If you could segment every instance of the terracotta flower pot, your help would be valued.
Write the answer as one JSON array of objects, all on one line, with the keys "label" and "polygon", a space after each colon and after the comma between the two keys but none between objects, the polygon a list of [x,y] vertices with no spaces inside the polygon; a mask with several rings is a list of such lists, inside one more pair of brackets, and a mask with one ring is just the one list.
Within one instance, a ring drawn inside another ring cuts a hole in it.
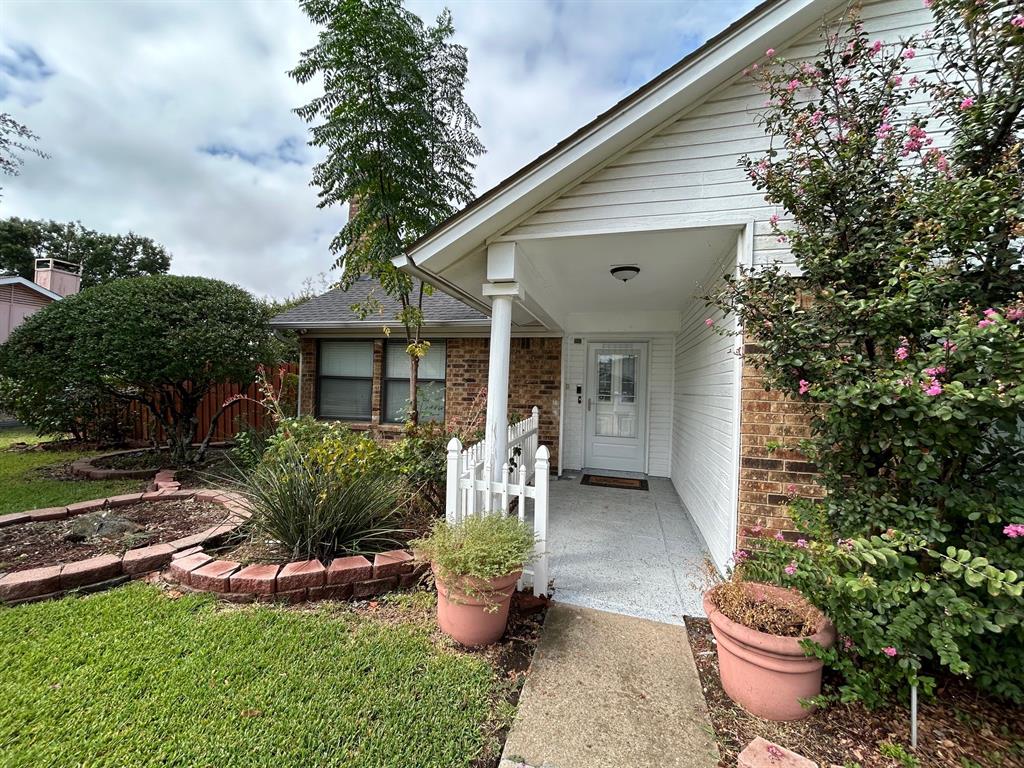
[{"label": "terracotta flower pot", "polygon": [[504,633],[508,618],[511,597],[522,571],[490,580],[482,580],[465,577],[460,578],[442,577],[436,568],[432,568],[438,592],[438,623],[443,632],[461,644],[470,647],[484,646],[497,641]]},{"label": "terracotta flower pot", "polygon": [[[812,609],[819,619],[818,630],[812,635],[801,637],[786,637],[761,632],[734,622],[719,611],[712,601],[713,589],[704,594],[703,603],[716,640],[721,682],[726,693],[738,704],[752,714],[770,720],[782,721],[803,719],[813,713],[814,707],[801,707],[800,700],[817,696],[821,690],[822,663],[814,657],[807,656],[800,644],[802,640],[808,639],[827,648],[834,643],[836,636],[834,625],[819,611]],[[799,593],[776,586],[751,583],[749,587],[758,598],[766,598],[784,605],[807,603]]]}]

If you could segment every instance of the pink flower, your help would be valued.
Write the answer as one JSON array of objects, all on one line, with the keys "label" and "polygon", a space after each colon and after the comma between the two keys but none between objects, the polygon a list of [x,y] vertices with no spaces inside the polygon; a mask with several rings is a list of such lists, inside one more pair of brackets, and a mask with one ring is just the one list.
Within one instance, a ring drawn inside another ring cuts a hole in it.
[{"label": "pink flower", "polygon": [[738,550],[733,553],[733,559],[736,564],[740,564],[750,558],[749,552],[742,550]]},{"label": "pink flower", "polygon": [[1010,538],[1024,537],[1024,524],[1009,524],[1003,528],[1003,533]]},{"label": "pink flower", "polygon": [[774,226],[778,224],[780,218],[778,214],[772,214],[769,219],[770,223],[770,224]]},{"label": "pink flower", "polygon": [[787,91],[791,93],[801,87],[801,82],[797,79],[791,79],[787,85]]},{"label": "pink flower", "polygon": [[888,646],[882,649],[884,654],[890,657],[895,657],[898,653],[896,649],[892,646]]},{"label": "pink flower", "polygon": [[933,3],[933,0],[923,0],[923,4],[925,8],[931,8]]},{"label": "pink flower", "polygon": [[855,647],[853,642],[851,638],[847,637],[843,637],[842,643],[844,650],[849,651]]},{"label": "pink flower", "polygon": [[916,75],[911,77],[909,84],[912,88],[920,84],[920,79]]},{"label": "pink flower", "polygon": [[916,54],[915,49],[911,48],[906,48],[902,53],[903,58],[908,60],[914,58]]},{"label": "pink flower", "polygon": [[890,123],[882,123],[876,132],[876,136],[880,139],[886,139],[891,131],[893,127]]},{"label": "pink flower", "polygon": [[790,483],[792,484],[788,484],[786,490],[789,495],[791,495],[795,494],[797,489],[795,484]]},{"label": "pink flower", "polygon": [[759,536],[763,531],[763,527],[759,524],[755,524],[749,531],[756,536]]},{"label": "pink flower", "polygon": [[817,110],[811,114],[809,120],[812,125],[818,125],[822,120],[824,116],[823,112],[821,110]]},{"label": "pink flower", "polygon": [[774,48],[770,48],[766,50],[765,55],[768,58],[772,58],[775,56],[776,52]]},{"label": "pink flower", "polygon": [[805,380],[801,379],[799,382],[799,394],[803,395],[807,393],[811,386],[809,382]]},{"label": "pink flower", "polygon": [[851,78],[844,75],[836,80],[836,85],[841,88],[845,87],[850,82]]},{"label": "pink flower", "polygon": [[901,346],[896,349],[895,354],[895,359],[901,361],[906,360],[909,355],[909,353],[906,347]]},{"label": "pink flower", "polygon": [[798,538],[794,545],[799,548],[806,549],[808,546],[808,541],[802,538]]},{"label": "pink flower", "polygon": [[972,97],[968,97],[963,99],[959,106],[961,110],[965,110],[969,109],[974,106],[975,102]]},{"label": "pink flower", "polygon": [[977,325],[978,328],[985,328],[994,325],[994,321],[988,319],[984,319],[979,321]]},{"label": "pink flower", "polygon": [[780,531],[774,535],[774,538],[778,541],[784,541],[785,539],[784,534]]},{"label": "pink flower", "polygon": [[943,349],[947,352],[951,354],[956,352],[958,347],[955,343],[947,339],[942,343]]},{"label": "pink flower", "polygon": [[940,376],[946,373],[946,368],[942,365],[934,367],[927,368],[923,371],[930,376],[935,377]]},{"label": "pink flower", "polygon": [[883,44],[881,40],[875,40],[871,47],[871,53],[876,54],[882,50]]},{"label": "pink flower", "polygon": [[1018,14],[1012,18],[1010,24],[1016,27],[1024,29],[1024,14]]},{"label": "pink flower", "polygon": [[712,327],[715,321],[711,318],[706,318],[704,322],[707,328],[708,327]]},{"label": "pink flower", "polygon": [[903,80],[901,75],[895,75],[890,78],[890,84],[895,87],[901,86]]},{"label": "pink flower", "polygon": [[991,318],[999,313],[993,308],[989,308],[983,311],[984,316],[991,319]]},{"label": "pink flower", "polygon": [[942,394],[943,390],[943,385],[934,378],[927,382],[922,382],[922,388],[927,396],[936,396]]},{"label": "pink flower", "polygon": [[785,573],[789,575],[794,575],[797,571],[797,564],[795,561],[791,561],[784,569]]},{"label": "pink flower", "polygon": [[1004,313],[1006,318],[1011,321],[1016,321],[1024,319],[1024,309],[1018,308],[1007,309]]}]

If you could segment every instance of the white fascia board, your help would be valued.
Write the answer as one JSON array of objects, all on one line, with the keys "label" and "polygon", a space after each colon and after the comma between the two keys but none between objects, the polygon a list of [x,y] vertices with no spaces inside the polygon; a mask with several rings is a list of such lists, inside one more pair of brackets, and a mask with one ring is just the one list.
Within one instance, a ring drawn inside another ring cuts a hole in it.
[{"label": "white fascia board", "polygon": [[541,164],[509,182],[489,200],[440,228],[406,255],[395,259],[396,266],[415,267],[420,271],[434,275],[514,223],[522,216],[627,146],[668,122],[691,103],[735,75],[745,66],[762,55],[766,48],[780,45],[826,15],[837,5],[836,0],[785,0],[751,15],[732,33],[653,88],[641,98],[602,120]]}]

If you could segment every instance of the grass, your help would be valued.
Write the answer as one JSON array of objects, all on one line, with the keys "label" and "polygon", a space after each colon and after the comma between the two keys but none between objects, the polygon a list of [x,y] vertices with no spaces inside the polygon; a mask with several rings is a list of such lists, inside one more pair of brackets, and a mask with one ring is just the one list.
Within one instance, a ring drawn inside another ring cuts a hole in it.
[{"label": "grass", "polygon": [[268,766],[468,768],[488,743],[487,728],[498,680],[485,660],[436,647],[423,623],[384,623],[327,605],[304,611],[265,606],[219,609],[209,596],[168,597],[153,586],[137,584],[90,596],[0,610],[0,765],[10,768],[25,766],[242,766],[257,768]]},{"label": "grass", "polygon": [[37,470],[50,465],[65,463],[89,454],[85,452],[66,451],[13,452],[6,449],[18,442],[36,443],[41,440],[29,430],[18,427],[0,428],[0,514],[68,504],[91,499],[139,490],[142,485],[140,481],[109,481],[65,480],[48,477]]}]

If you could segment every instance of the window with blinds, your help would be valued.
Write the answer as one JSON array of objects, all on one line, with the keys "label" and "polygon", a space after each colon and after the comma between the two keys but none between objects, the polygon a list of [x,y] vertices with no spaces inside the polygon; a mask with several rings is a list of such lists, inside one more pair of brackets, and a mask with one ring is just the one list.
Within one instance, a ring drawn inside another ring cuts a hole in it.
[{"label": "window with blinds", "polygon": [[[417,396],[420,422],[443,422],[445,415],[445,392],[446,346],[445,341],[432,341],[427,354],[420,359],[417,380]],[[403,423],[408,417],[409,399],[410,360],[404,341],[388,341],[385,346],[383,397],[383,420],[392,423]]]},{"label": "window with blinds", "polygon": [[370,421],[372,412],[373,366],[373,341],[321,341],[319,347],[318,362],[317,415],[324,418],[353,421]]}]

